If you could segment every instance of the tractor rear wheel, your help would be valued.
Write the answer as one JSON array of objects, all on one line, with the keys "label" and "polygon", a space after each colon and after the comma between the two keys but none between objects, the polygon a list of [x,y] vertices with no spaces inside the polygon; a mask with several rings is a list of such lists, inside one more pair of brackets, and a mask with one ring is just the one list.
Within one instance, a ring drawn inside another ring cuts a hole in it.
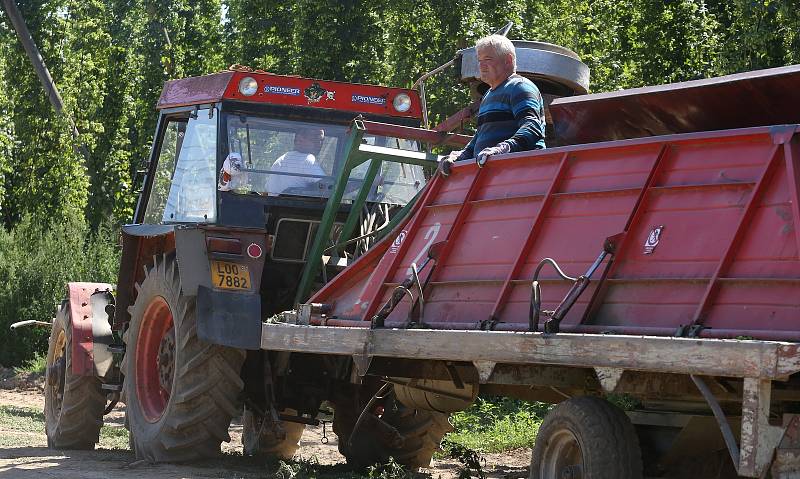
[{"label": "tractor rear wheel", "polygon": [[[299,447],[301,438],[305,428],[304,424],[286,421],[269,421],[263,425],[264,417],[246,407],[242,417],[243,433],[242,438],[244,455],[251,456],[276,457],[282,459],[291,459]],[[297,414],[294,410],[286,409],[285,414]]]},{"label": "tractor rear wheel", "polygon": [[99,438],[99,432],[102,426],[106,400],[99,378],[92,376],[80,376],[72,372],[72,335],[69,302],[65,300],[61,303],[52,326],[48,349],[45,388],[45,424],[48,446],[53,448],[74,449],[93,449]]},{"label": "tractor rear wheel", "polygon": [[131,321],[125,336],[126,352],[123,362],[125,399],[127,404],[127,420],[137,457],[155,462],[174,462],[206,458],[219,452],[221,441],[231,441],[228,432],[231,418],[239,414],[238,396],[243,387],[240,371],[246,352],[203,342],[197,337],[195,298],[182,295],[178,267],[173,254],[158,257],[141,283],[137,285],[138,293],[135,303],[130,309]]},{"label": "tractor rear wheel", "polygon": [[545,418],[538,432],[532,455],[530,479],[590,478],[595,479],[640,479],[644,476],[641,454],[634,426],[623,411],[602,398],[583,396],[570,399],[559,404]]},{"label": "tractor rear wheel", "polygon": [[[376,405],[373,411],[367,411],[364,419],[358,430],[353,431],[358,418],[367,401],[360,401],[356,398],[352,401],[335,404],[333,426],[334,432],[339,439],[339,452],[346,457],[348,463],[358,467],[364,467],[379,463],[386,463],[391,456],[398,463],[412,469],[429,466],[433,454],[438,450],[443,436],[452,429],[447,414],[409,408],[399,403],[392,392],[387,395],[385,400]],[[396,436],[391,428],[397,431]]]}]

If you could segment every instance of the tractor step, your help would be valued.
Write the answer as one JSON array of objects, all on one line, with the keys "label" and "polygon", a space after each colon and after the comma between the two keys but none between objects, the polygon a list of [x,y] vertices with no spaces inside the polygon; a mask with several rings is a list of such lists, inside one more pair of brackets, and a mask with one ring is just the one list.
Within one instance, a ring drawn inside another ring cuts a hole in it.
[{"label": "tractor step", "polygon": [[124,354],[125,352],[125,345],[123,344],[111,344],[107,346],[107,349],[110,353],[115,354]]},{"label": "tractor step", "polygon": [[122,384],[118,383],[104,383],[101,385],[101,389],[110,391],[119,392],[122,390]]}]

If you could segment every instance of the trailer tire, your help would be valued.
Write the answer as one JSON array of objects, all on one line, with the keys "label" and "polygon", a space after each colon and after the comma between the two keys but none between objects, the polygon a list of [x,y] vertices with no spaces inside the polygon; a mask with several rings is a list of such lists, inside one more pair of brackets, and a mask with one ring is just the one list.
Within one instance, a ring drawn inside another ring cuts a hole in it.
[{"label": "trailer tire", "polygon": [[159,256],[137,287],[138,293],[135,303],[130,309],[131,323],[124,337],[127,344],[122,366],[125,375],[124,394],[127,405],[127,420],[137,458],[155,462],[179,462],[205,458],[219,453],[221,441],[230,441],[228,430],[231,419],[241,411],[238,397],[243,388],[240,370],[245,358],[244,351],[203,342],[197,337],[195,298],[184,296],[181,291],[179,270],[174,254]]},{"label": "trailer tire", "polygon": [[596,397],[583,396],[570,399],[559,404],[545,418],[539,430],[533,450],[530,473],[530,479],[559,479],[563,477],[580,477],[596,479],[641,479],[643,475],[642,459],[637,437],[633,424],[624,412],[607,401]]},{"label": "trailer tire", "polygon": [[106,398],[101,387],[101,381],[95,376],[80,376],[72,372],[72,333],[69,301],[63,300],[58,310],[52,326],[48,347],[45,387],[45,425],[48,447],[63,449],[93,449],[98,440],[103,421]]},{"label": "trailer tire", "polygon": [[[272,422],[265,427],[265,431],[258,440],[257,449],[255,443],[263,420],[262,416],[245,407],[242,419],[243,430],[242,439],[244,455],[262,457],[276,457],[282,459],[291,459],[299,447],[301,438],[305,428],[304,424],[286,421]],[[280,425],[285,433],[285,437],[281,439],[278,434],[277,425]],[[296,414],[293,410],[288,409],[283,411],[288,414]]]},{"label": "trailer tire", "polygon": [[366,401],[360,402],[357,407],[353,402],[335,405],[333,429],[339,440],[339,452],[346,457],[348,464],[361,468],[378,463],[385,464],[391,456],[397,463],[412,469],[416,469],[429,466],[432,456],[439,448],[443,436],[453,429],[448,420],[449,414],[409,408],[397,401],[392,391],[383,404],[384,412],[380,419],[395,428],[402,439],[399,444],[387,439],[385,431],[381,430],[380,421],[376,419],[364,421],[350,442],[350,436]]}]

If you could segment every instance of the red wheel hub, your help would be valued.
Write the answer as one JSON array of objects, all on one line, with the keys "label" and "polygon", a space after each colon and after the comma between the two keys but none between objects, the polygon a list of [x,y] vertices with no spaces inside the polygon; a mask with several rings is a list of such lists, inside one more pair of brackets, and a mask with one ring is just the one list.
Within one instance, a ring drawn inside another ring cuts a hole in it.
[{"label": "red wheel hub", "polygon": [[152,300],[145,310],[136,346],[135,369],[135,385],[141,409],[146,420],[152,423],[157,421],[161,418],[169,400],[174,372],[175,352],[175,345],[173,315],[164,297],[158,296]]}]

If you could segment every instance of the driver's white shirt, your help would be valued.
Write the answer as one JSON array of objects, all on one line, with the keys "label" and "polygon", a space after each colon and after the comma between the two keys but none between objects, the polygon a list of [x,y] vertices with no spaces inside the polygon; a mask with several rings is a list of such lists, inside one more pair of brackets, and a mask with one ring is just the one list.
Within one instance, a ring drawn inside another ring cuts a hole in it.
[{"label": "driver's white shirt", "polygon": [[[326,175],[324,171],[316,162],[315,155],[304,153],[292,150],[279,157],[274,163],[270,169],[271,172],[276,172],[298,174],[313,175],[321,177]],[[284,175],[269,175],[267,180],[266,191],[270,194],[277,195],[282,193],[289,188],[305,188],[310,186],[317,182],[321,178],[299,177]]]}]

